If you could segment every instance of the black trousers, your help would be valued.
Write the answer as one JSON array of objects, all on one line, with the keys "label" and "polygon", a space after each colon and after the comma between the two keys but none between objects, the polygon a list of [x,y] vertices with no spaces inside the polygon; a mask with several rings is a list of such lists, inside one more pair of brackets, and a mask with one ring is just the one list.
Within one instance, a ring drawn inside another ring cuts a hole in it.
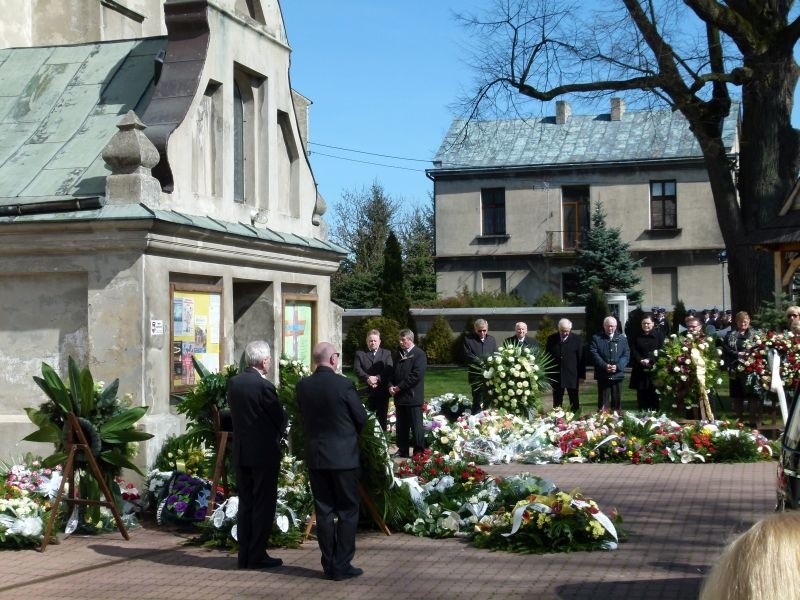
[{"label": "black trousers", "polygon": [[557,385],[553,387],[553,408],[562,407],[564,391],[567,390],[570,403],[570,408],[571,412],[578,414],[580,410],[579,393],[578,388],[564,388]]},{"label": "black trousers", "polygon": [[276,508],[279,467],[279,459],[277,459],[273,467],[245,467],[237,466],[236,470],[239,501],[237,525],[239,549],[238,554],[238,566],[245,567],[259,563],[267,557],[267,544],[272,531]]},{"label": "black trousers", "polygon": [[318,543],[321,551],[321,564],[326,575],[333,576],[345,574],[350,568],[355,552],[355,541],[359,517],[359,469],[336,470],[330,469],[309,469],[309,479],[314,499]]},{"label": "black trousers", "polygon": [[615,411],[619,412],[621,409],[621,387],[622,380],[597,380],[598,392],[598,411],[606,410],[610,412]]},{"label": "black trousers", "polygon": [[[410,444],[413,447],[414,453],[422,452],[425,447],[424,431],[422,415],[422,406],[396,405],[396,434],[398,450],[401,454],[408,454]],[[411,439],[409,443],[409,434]]]},{"label": "black trousers", "polygon": [[387,431],[388,417],[388,396],[383,395],[368,396],[368,408],[375,413],[377,419],[380,424],[383,431]]}]

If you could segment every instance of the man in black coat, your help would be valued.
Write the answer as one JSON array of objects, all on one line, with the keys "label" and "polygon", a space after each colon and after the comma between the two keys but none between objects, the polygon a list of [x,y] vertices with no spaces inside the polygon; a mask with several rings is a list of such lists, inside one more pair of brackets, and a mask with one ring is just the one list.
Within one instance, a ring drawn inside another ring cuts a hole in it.
[{"label": "man in black coat", "polygon": [[474,333],[466,334],[464,340],[464,353],[468,368],[468,378],[472,391],[472,405],[471,410],[472,414],[476,414],[485,408],[484,403],[484,396],[486,391],[485,380],[477,367],[485,358],[498,350],[496,339],[488,333],[488,322],[483,319],[477,319],[474,323]]},{"label": "man in black coat", "polygon": [[321,342],[314,347],[312,354],[316,368],[313,374],[299,381],[296,387],[298,405],[301,413],[305,437],[305,457],[315,505],[317,535],[323,570],[328,578],[337,581],[359,576],[364,571],[352,565],[359,512],[359,448],[358,439],[368,417],[351,380],[335,372],[340,356],[331,343]]},{"label": "man in black coat", "polygon": [[641,329],[630,342],[630,350],[632,371],[631,373],[630,388],[637,390],[637,405],[639,410],[659,410],[659,399],[652,378],[652,370],[656,360],[655,352],[664,346],[664,336],[655,326],[652,315],[645,313],[641,321]]},{"label": "man in black coat", "polygon": [[579,381],[585,379],[586,373],[583,352],[583,342],[581,336],[571,332],[572,324],[570,320],[563,318],[558,322],[558,332],[548,336],[546,343],[546,349],[555,362],[555,369],[552,376],[553,398],[553,407],[558,408],[562,407],[564,390],[568,392],[570,403],[570,410],[574,413],[578,414],[580,410],[579,391]]},{"label": "man in black coat", "polygon": [[538,344],[535,339],[527,335],[528,329],[527,324],[523,322],[519,322],[515,324],[515,335],[509,337],[504,340],[504,345],[519,346],[525,347],[534,352],[539,348]]},{"label": "man in black coat", "polygon": [[269,557],[266,550],[275,517],[278,481],[281,453],[280,441],[286,430],[288,418],[278,399],[275,386],[265,378],[270,366],[271,358],[268,343],[261,341],[255,341],[248,344],[245,350],[245,360],[249,366],[245,370],[228,381],[227,398],[230,409],[233,429],[233,462],[235,466],[239,497],[238,520],[238,567],[252,569],[277,567],[283,563],[280,559]]},{"label": "man in black coat", "polygon": [[593,336],[590,346],[590,350],[594,366],[594,374],[598,387],[598,411],[621,411],[621,383],[624,378],[624,371],[628,364],[630,357],[630,352],[626,337],[617,331],[618,321],[614,316],[608,316],[604,320],[602,333]]},{"label": "man in black coat", "polygon": [[399,334],[400,353],[395,365],[389,392],[394,399],[396,412],[396,432],[398,451],[396,456],[408,458],[410,444],[415,454],[423,451],[425,446],[422,410],[424,399],[424,377],[427,366],[427,357],[424,351],[414,344],[414,333],[408,329],[402,329]]},{"label": "man in black coat", "polygon": [[354,370],[357,376],[367,391],[367,407],[374,412],[383,430],[387,431],[388,388],[393,368],[392,356],[389,350],[380,347],[381,341],[379,330],[374,329],[369,331],[366,337],[367,350],[356,350],[354,361]]}]

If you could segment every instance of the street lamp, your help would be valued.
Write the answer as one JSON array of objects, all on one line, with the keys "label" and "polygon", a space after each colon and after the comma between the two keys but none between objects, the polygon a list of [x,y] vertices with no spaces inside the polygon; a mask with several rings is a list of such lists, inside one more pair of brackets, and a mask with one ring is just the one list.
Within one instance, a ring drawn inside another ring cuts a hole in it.
[{"label": "street lamp", "polygon": [[721,284],[722,292],[722,312],[726,311],[725,310],[725,265],[727,261],[727,251],[724,249],[718,253],[718,260],[721,266]]}]

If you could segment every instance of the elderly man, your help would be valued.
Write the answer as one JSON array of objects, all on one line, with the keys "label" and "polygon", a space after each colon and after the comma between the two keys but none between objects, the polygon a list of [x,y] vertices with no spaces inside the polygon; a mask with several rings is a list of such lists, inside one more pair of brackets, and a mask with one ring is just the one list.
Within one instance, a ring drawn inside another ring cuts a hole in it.
[{"label": "elderly man", "polygon": [[230,409],[233,428],[233,462],[235,466],[239,496],[238,523],[238,567],[252,569],[273,568],[282,565],[281,559],[269,557],[266,550],[275,517],[278,481],[281,452],[280,441],[286,430],[288,418],[278,399],[276,389],[266,378],[271,362],[270,348],[265,341],[253,341],[246,346],[244,355],[248,368],[228,381],[227,398]]},{"label": "elderly man", "polygon": [[527,335],[528,331],[527,323],[523,322],[519,322],[515,324],[515,335],[509,337],[505,339],[504,344],[506,345],[526,347],[533,352],[538,349],[538,344],[535,339]]},{"label": "elderly man", "polygon": [[570,403],[570,410],[577,415],[580,411],[579,390],[579,381],[585,379],[586,373],[583,350],[583,341],[580,335],[572,333],[572,323],[569,319],[563,318],[558,322],[558,332],[547,337],[546,349],[555,362],[555,369],[552,375],[551,381],[553,389],[553,407],[558,408],[562,407],[564,391],[568,392]]},{"label": "elderly man", "polygon": [[330,343],[322,342],[313,347],[312,357],[316,367],[314,373],[298,382],[296,389],[297,399],[302,417],[306,443],[305,454],[315,506],[318,543],[321,551],[321,563],[326,576],[335,581],[356,577],[364,572],[351,564],[355,551],[355,542],[359,513],[359,450],[358,439],[368,417],[351,380],[336,373],[340,355]]},{"label": "elderly man", "polygon": [[472,414],[476,414],[485,408],[484,404],[485,384],[482,374],[477,367],[485,358],[498,350],[496,339],[488,333],[489,329],[487,321],[483,319],[477,319],[474,323],[474,333],[467,334],[464,339],[464,353],[468,367],[468,378],[472,391]]},{"label": "elderly man", "polygon": [[594,373],[598,386],[598,411],[621,411],[621,383],[624,378],[624,371],[629,361],[630,353],[627,339],[617,331],[618,323],[616,317],[609,316],[604,319],[603,326],[603,332],[593,336],[590,346],[590,351],[594,366]]}]

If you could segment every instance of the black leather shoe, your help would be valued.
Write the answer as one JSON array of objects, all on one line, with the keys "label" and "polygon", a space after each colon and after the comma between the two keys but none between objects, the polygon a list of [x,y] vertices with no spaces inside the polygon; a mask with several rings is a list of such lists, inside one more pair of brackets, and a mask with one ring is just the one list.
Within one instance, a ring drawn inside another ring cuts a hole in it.
[{"label": "black leather shoe", "polygon": [[363,569],[354,566],[350,566],[348,570],[343,573],[336,573],[329,575],[329,578],[335,581],[340,581],[346,579],[354,578],[359,576],[363,574]]},{"label": "black leather shoe", "polygon": [[266,569],[275,568],[281,566],[283,563],[282,559],[269,557],[267,557],[258,562],[249,564],[247,568],[250,569]]}]

